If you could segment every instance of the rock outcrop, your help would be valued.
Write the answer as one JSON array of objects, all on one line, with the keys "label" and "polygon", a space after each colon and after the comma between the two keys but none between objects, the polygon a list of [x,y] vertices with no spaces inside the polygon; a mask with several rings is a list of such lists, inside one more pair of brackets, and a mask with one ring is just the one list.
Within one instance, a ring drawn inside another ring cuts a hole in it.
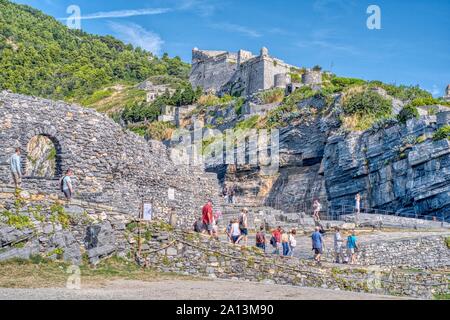
[{"label": "rock outcrop", "polygon": [[450,112],[442,112],[435,116],[426,116],[408,121],[407,125],[393,125],[360,133],[352,133],[345,135],[334,135],[328,139],[324,155],[323,167],[328,198],[332,206],[353,205],[355,194],[360,193],[364,207],[384,209],[391,212],[409,216],[422,215],[434,215],[448,219],[450,210],[450,141],[446,140],[433,141],[432,137],[435,130],[448,122]]}]

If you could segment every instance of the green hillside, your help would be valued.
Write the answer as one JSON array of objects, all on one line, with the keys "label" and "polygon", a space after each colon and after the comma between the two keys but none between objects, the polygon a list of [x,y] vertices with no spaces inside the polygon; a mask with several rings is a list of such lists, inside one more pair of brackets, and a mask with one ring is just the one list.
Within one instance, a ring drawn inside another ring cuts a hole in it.
[{"label": "green hillside", "polygon": [[189,71],[189,64],[183,63],[179,57],[169,58],[166,54],[161,58],[156,57],[151,53],[139,48],[134,48],[110,36],[100,36],[88,34],[82,31],[69,29],[56,19],[28,6],[15,4],[5,0],[0,0],[0,89],[6,89],[19,93],[69,101],[79,102],[101,89],[118,83],[128,85],[144,80],[151,76],[160,75],[169,75],[182,79],[186,79]]}]

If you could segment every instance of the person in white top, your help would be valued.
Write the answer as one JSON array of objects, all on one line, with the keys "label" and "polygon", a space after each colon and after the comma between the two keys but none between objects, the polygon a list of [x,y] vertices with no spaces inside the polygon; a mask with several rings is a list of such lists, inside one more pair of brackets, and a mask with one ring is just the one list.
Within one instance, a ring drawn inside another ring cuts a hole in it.
[{"label": "person in white top", "polygon": [[20,156],[21,152],[20,148],[16,148],[14,153],[10,158],[10,169],[11,173],[15,186],[16,189],[20,188],[21,184],[22,174],[21,162],[21,158]]},{"label": "person in white top", "polygon": [[320,217],[321,205],[318,199],[317,198],[314,202],[313,207],[313,217],[315,221],[320,221]]},{"label": "person in white top", "polygon": [[73,193],[74,193],[73,188],[71,177],[73,176],[73,172],[70,168],[66,171],[66,175],[62,178],[61,183],[61,190],[64,194],[67,200],[71,200]]},{"label": "person in white top", "polygon": [[295,248],[296,248],[297,243],[295,238],[296,234],[296,230],[294,229],[292,229],[289,235],[289,249],[290,247],[289,256],[292,257],[293,257]]},{"label": "person in white top", "polygon": [[233,220],[233,225],[232,223],[230,232],[231,236],[231,239],[233,244],[238,244],[241,239],[242,239],[241,232],[238,219],[234,219],[236,220]]},{"label": "person in white top", "polygon": [[342,237],[340,233],[340,228],[338,227],[335,228],[334,240],[335,258],[335,262],[338,263],[344,263],[345,261],[345,259],[343,253],[343,241]]},{"label": "person in white top", "polygon": [[359,218],[360,212],[360,207],[361,197],[359,193],[357,193],[355,197],[355,224],[358,225]]}]

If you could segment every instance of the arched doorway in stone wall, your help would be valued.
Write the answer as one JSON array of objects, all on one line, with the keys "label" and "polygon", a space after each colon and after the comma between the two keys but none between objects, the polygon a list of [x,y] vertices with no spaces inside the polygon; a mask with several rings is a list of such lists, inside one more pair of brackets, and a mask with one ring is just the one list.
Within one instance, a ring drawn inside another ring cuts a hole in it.
[{"label": "arched doorway in stone wall", "polygon": [[49,135],[40,134],[32,137],[28,142],[26,148],[26,155],[25,176],[29,177],[50,178],[58,177],[62,174],[61,165],[61,149],[57,140]]}]

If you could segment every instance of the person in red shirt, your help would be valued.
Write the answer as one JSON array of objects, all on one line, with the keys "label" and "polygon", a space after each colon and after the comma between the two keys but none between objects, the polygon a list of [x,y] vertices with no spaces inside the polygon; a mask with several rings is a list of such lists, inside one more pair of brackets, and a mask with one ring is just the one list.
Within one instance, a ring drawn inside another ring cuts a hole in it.
[{"label": "person in red shirt", "polygon": [[207,204],[205,204],[202,210],[202,221],[204,225],[204,229],[207,230],[208,234],[211,235],[212,235],[213,231],[213,210],[212,201],[210,200],[208,200]]},{"label": "person in red shirt", "polygon": [[272,233],[272,238],[275,240],[273,244],[275,251],[274,249],[273,254],[277,254],[278,255],[282,252],[280,251],[281,245],[281,228],[279,225]]}]

